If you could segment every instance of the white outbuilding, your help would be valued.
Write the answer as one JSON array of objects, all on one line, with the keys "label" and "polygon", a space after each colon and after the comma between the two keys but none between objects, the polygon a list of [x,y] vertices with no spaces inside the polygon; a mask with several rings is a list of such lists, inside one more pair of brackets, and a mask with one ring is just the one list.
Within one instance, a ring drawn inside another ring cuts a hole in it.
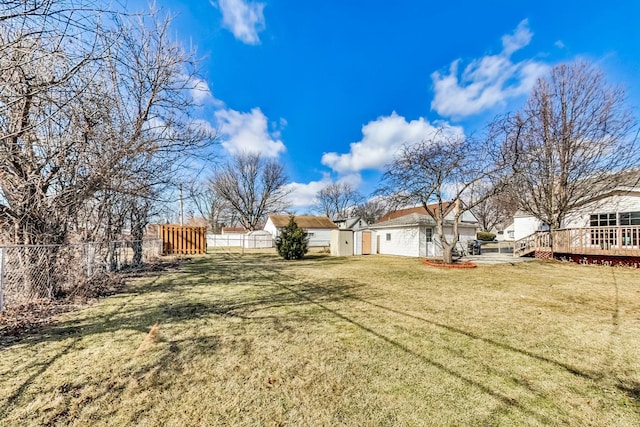
[{"label": "white outbuilding", "polygon": [[[441,257],[443,252],[439,237],[437,234],[435,221],[427,212],[424,207],[414,207],[391,212],[385,215],[381,221],[368,227],[377,233],[377,252],[381,254],[417,257]],[[475,240],[478,226],[477,219],[469,212],[464,212],[458,223],[459,238],[456,247],[460,250],[466,250],[469,241]],[[443,207],[445,214],[444,232],[448,241],[453,240],[453,222],[455,205],[447,202]],[[437,205],[428,207],[436,210]]]},{"label": "white outbuilding", "polygon": [[[338,229],[337,225],[331,221],[327,216],[315,216],[301,215],[294,217],[296,224],[307,232],[309,239],[309,247],[317,247],[330,246],[331,236],[331,231]],[[290,215],[269,215],[268,219],[263,230],[270,232],[274,240],[278,237],[281,228],[285,227],[289,223]]]}]

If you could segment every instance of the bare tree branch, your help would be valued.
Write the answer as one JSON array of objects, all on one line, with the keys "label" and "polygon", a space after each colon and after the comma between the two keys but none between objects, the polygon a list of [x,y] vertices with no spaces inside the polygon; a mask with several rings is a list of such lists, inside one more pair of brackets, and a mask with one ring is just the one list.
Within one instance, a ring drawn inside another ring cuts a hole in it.
[{"label": "bare tree branch", "polygon": [[622,88],[607,84],[601,71],[587,63],[578,62],[555,66],[548,77],[538,81],[525,107],[515,115],[500,119],[493,127],[502,130],[504,156],[512,165],[513,194],[517,199],[520,209],[548,224],[554,229],[560,228],[567,214],[592,200],[604,191],[623,184],[628,177],[624,172],[640,167],[640,149],[635,132],[636,123],[630,111],[625,105],[625,93]]},{"label": "bare tree branch", "polygon": [[[497,169],[488,156],[489,150],[480,148],[477,143],[462,136],[452,135],[442,128],[433,138],[413,145],[406,145],[396,156],[394,160],[387,168],[383,178],[383,186],[377,193],[389,196],[395,206],[409,206],[422,205],[435,222],[435,227],[443,249],[443,260],[448,263],[452,262],[452,251],[458,239],[458,226],[463,213],[477,205],[492,194],[486,190],[490,178]],[[449,239],[444,231],[445,216],[453,211],[451,224],[453,237]],[[451,208],[451,202],[456,207]]]},{"label": "bare tree branch", "polygon": [[238,214],[240,222],[246,230],[255,230],[259,224],[265,221],[267,214],[283,212],[288,206],[287,197],[289,193],[284,187],[287,181],[283,166],[275,160],[265,160],[258,154],[249,154],[245,153],[236,156],[219,171],[215,175],[212,181],[213,188],[218,195],[227,201],[233,210]]}]

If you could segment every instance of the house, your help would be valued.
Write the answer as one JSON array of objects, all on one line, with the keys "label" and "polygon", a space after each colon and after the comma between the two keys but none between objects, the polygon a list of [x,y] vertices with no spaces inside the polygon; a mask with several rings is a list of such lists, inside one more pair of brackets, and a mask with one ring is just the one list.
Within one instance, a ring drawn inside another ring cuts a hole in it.
[{"label": "house", "polygon": [[[331,239],[331,230],[337,230],[338,226],[325,216],[312,216],[303,215],[299,216],[294,216],[295,221],[298,226],[306,231],[309,238],[309,247],[329,246]],[[280,228],[284,227],[289,224],[290,215],[269,215],[263,230],[270,232],[274,240],[278,237]]]},{"label": "house", "polygon": [[[578,209],[569,213],[561,225],[561,229],[572,228],[611,227],[616,226],[640,226],[640,188],[619,187],[603,193]],[[519,240],[538,231],[545,231],[549,229],[548,225],[531,215],[518,211],[514,217],[514,240]]]},{"label": "house", "polygon": [[636,184],[631,186],[619,186],[601,193],[567,215],[558,230],[549,230],[549,226],[533,216],[520,212],[514,216],[514,236],[516,240],[514,256],[534,255],[538,257],[558,256],[564,254],[574,258],[579,255],[584,256],[640,257],[640,185]]},{"label": "house", "polygon": [[367,221],[359,216],[355,216],[346,218],[334,220],[334,222],[338,227],[339,229],[360,230],[365,228],[369,225]]},{"label": "house", "polygon": [[[427,212],[423,206],[392,211],[383,216],[380,221],[368,227],[377,233],[377,252],[381,254],[397,255],[417,257],[437,257],[442,256],[442,248],[439,237],[436,232],[434,219]],[[478,226],[478,221],[472,213],[467,211],[463,213],[458,223],[459,238],[457,248],[466,249],[468,242],[475,239]],[[452,240],[455,203],[447,203],[442,205],[445,213],[444,229],[448,242]],[[439,208],[437,204],[427,206],[432,212]]]},{"label": "house", "polygon": [[495,232],[496,236],[496,240],[501,241],[509,241],[511,242],[515,240],[514,235],[515,231],[513,218],[512,220],[500,225],[495,228],[492,232]]}]

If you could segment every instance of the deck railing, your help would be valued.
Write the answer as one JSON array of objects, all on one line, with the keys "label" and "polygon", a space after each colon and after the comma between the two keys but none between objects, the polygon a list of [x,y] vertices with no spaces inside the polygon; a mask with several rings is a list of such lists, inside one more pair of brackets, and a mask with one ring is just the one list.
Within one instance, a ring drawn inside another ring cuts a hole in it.
[{"label": "deck railing", "polygon": [[555,230],[548,232],[537,232],[515,242],[514,256],[523,256],[538,251],[547,251],[552,250],[556,253],[594,255],[629,256],[640,256],[640,226],[635,225],[631,226],[590,227],[582,228],[571,228]]},{"label": "deck railing", "polygon": [[551,250],[551,237],[549,231],[539,231],[516,241],[514,245],[514,249],[513,253],[515,257],[522,256],[535,252],[537,250]]},{"label": "deck railing", "polygon": [[640,226],[613,226],[611,227],[597,227],[562,229],[553,231],[553,250],[558,253],[577,254],[609,255],[620,256],[640,256]]}]

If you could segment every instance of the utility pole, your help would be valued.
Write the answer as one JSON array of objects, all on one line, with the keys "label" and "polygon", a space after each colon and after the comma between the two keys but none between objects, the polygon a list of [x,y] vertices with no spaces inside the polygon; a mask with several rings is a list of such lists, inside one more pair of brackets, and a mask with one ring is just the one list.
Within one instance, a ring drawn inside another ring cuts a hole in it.
[{"label": "utility pole", "polygon": [[179,199],[180,219],[180,225],[183,226],[184,226],[184,220],[183,201],[183,191],[182,184],[180,184],[179,187]]}]

